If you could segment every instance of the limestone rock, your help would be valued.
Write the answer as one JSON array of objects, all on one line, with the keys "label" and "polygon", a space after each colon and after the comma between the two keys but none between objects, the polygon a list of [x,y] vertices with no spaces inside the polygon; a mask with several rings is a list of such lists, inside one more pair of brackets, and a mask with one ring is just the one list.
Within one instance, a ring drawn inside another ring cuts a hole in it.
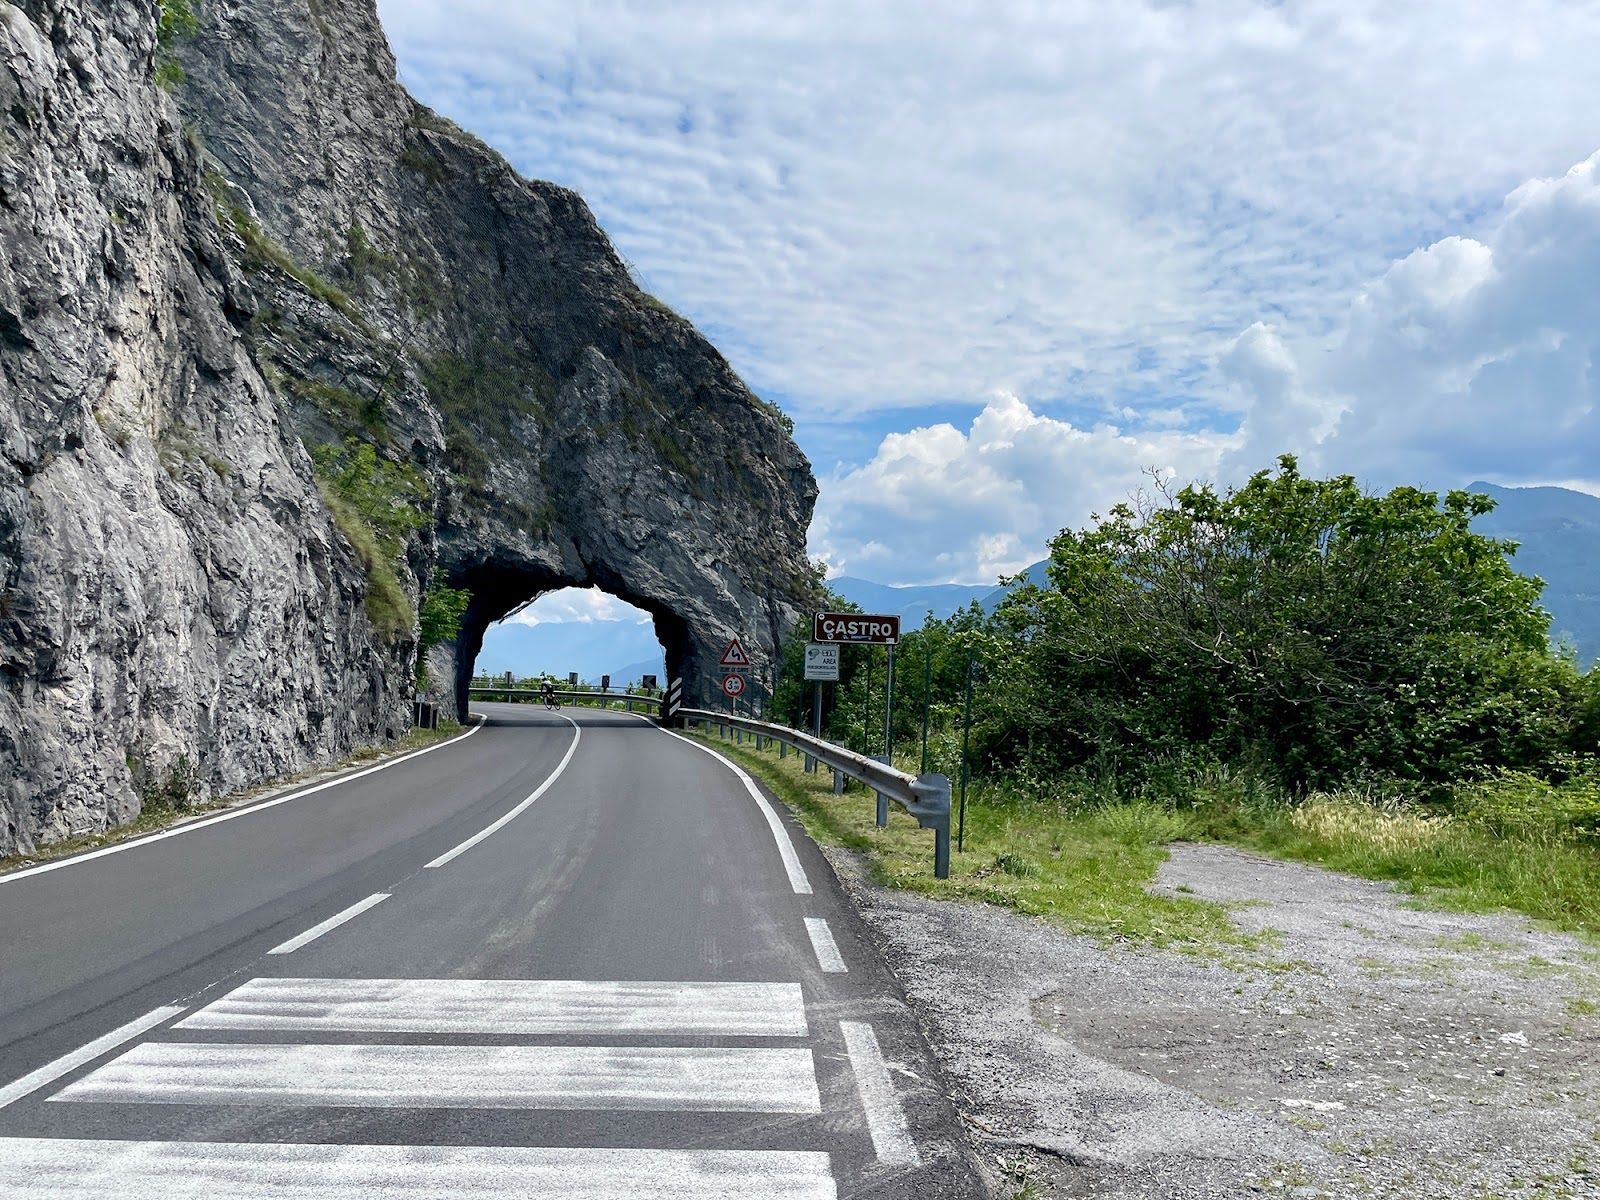
[{"label": "limestone rock", "polygon": [[[414,609],[435,571],[475,596],[459,642],[429,653],[431,686],[459,704],[485,625],[547,589],[593,583],[653,612],[673,672],[702,696],[725,638],[741,635],[762,669],[811,592],[803,546],[816,486],[779,413],[752,396],[719,354],[684,321],[639,290],[579,197],[557,186],[524,180],[482,143],[415,103],[401,88],[371,0],[206,0],[192,41],[159,47],[156,0],[0,2],[0,563],[0,854],[132,819],[144,801],[226,790],[325,760],[408,727],[418,661]],[[370,513],[340,496],[340,475],[366,445],[391,489]]]}]

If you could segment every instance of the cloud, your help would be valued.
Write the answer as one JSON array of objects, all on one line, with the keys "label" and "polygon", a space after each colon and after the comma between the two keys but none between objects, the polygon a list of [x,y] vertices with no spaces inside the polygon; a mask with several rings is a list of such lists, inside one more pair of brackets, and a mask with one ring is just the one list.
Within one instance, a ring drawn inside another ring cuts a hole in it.
[{"label": "cloud", "polygon": [[528,606],[505,619],[509,623],[527,625],[614,622],[634,624],[649,624],[651,615],[597,588],[565,588],[544,594]]},{"label": "cloud", "polygon": [[791,409],[824,485],[811,545],[838,568],[888,581],[985,580],[1037,558],[1049,535],[1130,493],[1150,466],[1229,483],[1295,449],[1315,468],[1352,471],[1373,483],[1565,482],[1598,488],[1595,343],[1600,324],[1600,241],[1594,160],[1560,173],[1595,150],[1600,6],[1549,0],[1224,0],[1196,5],[1117,0],[785,4],[775,0],[592,0],[575,6],[476,0],[379,0],[407,82],[419,96],[501,147],[523,172],[578,188],[646,285],[696,321],[754,386]]},{"label": "cloud", "polygon": [[965,434],[948,423],[887,436],[865,466],[837,471],[825,484],[812,546],[840,571],[912,582],[988,578],[1037,559],[1049,535],[1130,494],[1148,468],[1170,468],[1181,478],[1233,484],[1290,450],[1312,470],[1352,472],[1374,487],[1411,483],[1443,490],[1480,478],[1514,484],[1547,482],[1600,490],[1600,153],[1559,177],[1529,181],[1513,191],[1478,239],[1451,235],[1405,256],[1361,290],[1330,338],[1287,341],[1262,321],[1250,324],[1218,355],[1217,372],[1236,392],[1244,418],[1234,431],[1123,432],[1107,424],[1086,430],[1035,412],[1014,395],[991,400]]},{"label": "cloud", "polygon": [[[1298,450],[1322,469],[1346,470],[1382,484],[1405,481],[1448,487],[1483,477],[1495,482],[1600,482],[1600,153],[1558,177],[1533,179],[1514,190],[1478,239],[1450,236],[1398,260],[1353,301],[1340,334],[1326,345],[1303,344],[1292,351],[1260,327],[1245,332],[1223,361],[1251,410],[1248,428],[1259,420],[1267,443]],[[1254,430],[1235,457],[1250,458],[1266,446]]]},{"label": "cloud", "polygon": [[1600,100],[1600,6],[1545,0],[1303,0],[1162,4],[1126,0],[819,3],[594,0],[584,4],[507,4],[497,0],[380,0],[407,81],[421,97],[486,136],[528,173],[578,187],[647,284],[702,325],[754,385],[788,404],[801,420],[952,402],[974,404],[999,389],[1084,426],[1131,409],[1156,421],[1180,402],[1224,403],[1226,383],[1210,368],[1236,331],[1265,320],[1294,337],[1325,335],[1358,287],[1404,248],[1463,230],[1516,183],[1590,152]]},{"label": "cloud", "polygon": [[1046,540],[1066,525],[1079,523],[1138,489],[1148,468],[1191,476],[1217,464],[1232,440],[1228,435],[1174,431],[1130,435],[1108,425],[1086,429],[1037,413],[1013,394],[993,397],[965,433],[946,423],[886,436],[872,460],[859,468],[840,471],[826,480],[812,532],[812,549],[827,560],[833,571],[898,583],[945,581],[989,582],[1038,560]]}]

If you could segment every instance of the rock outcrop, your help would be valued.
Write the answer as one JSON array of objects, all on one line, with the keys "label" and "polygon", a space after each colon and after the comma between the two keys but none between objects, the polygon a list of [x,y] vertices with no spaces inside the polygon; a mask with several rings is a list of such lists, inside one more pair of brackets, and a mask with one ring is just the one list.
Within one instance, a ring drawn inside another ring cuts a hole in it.
[{"label": "rock outcrop", "polygon": [[485,625],[552,587],[595,584],[652,612],[672,670],[700,692],[726,637],[741,635],[762,667],[810,591],[803,544],[816,487],[778,412],[750,395],[720,355],[680,318],[639,290],[577,195],[519,177],[498,155],[403,92],[370,0],[206,0],[190,30],[178,2],[0,1],[0,496],[0,854],[131,819],[146,802],[175,803],[301,768],[408,728],[418,665],[416,606],[435,581],[473,592],[459,639],[429,653],[428,687],[459,705]]}]

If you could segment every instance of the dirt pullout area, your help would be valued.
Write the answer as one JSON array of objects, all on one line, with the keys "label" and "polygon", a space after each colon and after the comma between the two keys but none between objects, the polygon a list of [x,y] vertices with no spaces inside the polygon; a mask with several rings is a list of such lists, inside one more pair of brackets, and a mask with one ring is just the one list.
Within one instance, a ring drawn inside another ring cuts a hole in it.
[{"label": "dirt pullout area", "polygon": [[1228,905],[1242,930],[1271,933],[1267,948],[1224,961],[1177,952],[1111,947],[996,908],[934,900],[866,885],[850,855],[831,851],[933,1041],[1002,1197],[1091,1196],[1159,1200],[1260,1195],[1421,1200],[1497,1200],[1504,1197],[1600,1197],[1600,952],[1580,939],[1538,931],[1515,916],[1471,916],[1419,910],[1386,886],[1210,845],[1176,846],[1155,887]]}]

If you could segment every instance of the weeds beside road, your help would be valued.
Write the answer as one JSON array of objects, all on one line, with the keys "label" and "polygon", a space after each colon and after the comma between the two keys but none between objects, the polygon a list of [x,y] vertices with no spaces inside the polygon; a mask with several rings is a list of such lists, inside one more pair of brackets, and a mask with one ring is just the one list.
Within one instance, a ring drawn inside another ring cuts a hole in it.
[{"label": "weeds beside road", "polygon": [[712,736],[706,739],[756,772],[792,807],[815,839],[862,853],[877,883],[938,895],[974,899],[1049,918],[1067,931],[1103,938],[1228,953],[1250,948],[1260,940],[1239,932],[1224,910],[1183,897],[1155,896],[1145,891],[1174,841],[1215,841],[1393,883],[1428,905],[1469,913],[1511,909],[1565,930],[1600,939],[1600,845],[1587,838],[1589,811],[1600,812],[1600,790],[1581,780],[1562,788],[1513,777],[1465,791],[1459,815],[1449,815],[1350,794],[1315,796],[1298,803],[1224,775],[1200,782],[1185,796],[1123,801],[1056,788],[1045,799],[1019,786],[979,782],[969,790],[964,853],[953,853],[949,881],[932,879],[930,835],[896,811],[887,830],[876,829],[871,798],[857,786],[835,797],[826,770],[807,776],[797,754],[784,758]]}]

